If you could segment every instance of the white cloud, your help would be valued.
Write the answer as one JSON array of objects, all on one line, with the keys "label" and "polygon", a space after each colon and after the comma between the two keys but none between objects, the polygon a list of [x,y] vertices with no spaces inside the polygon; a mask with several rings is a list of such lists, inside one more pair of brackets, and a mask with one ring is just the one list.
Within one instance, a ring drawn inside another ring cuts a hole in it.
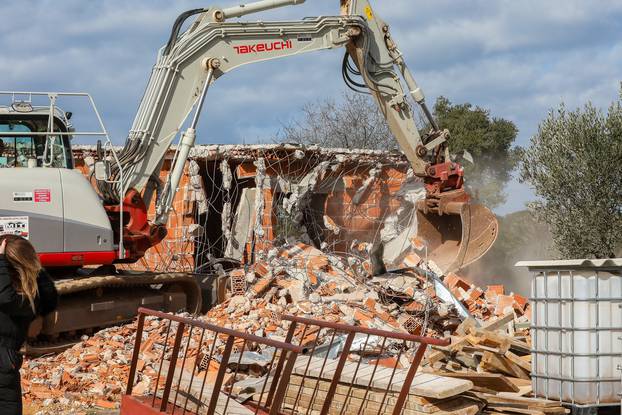
[{"label": "white cloud", "polygon": [[[412,70],[431,101],[441,93],[455,102],[470,102],[491,109],[493,115],[512,119],[521,130],[519,142],[524,145],[548,110],[564,99],[571,108],[590,100],[603,108],[616,97],[622,69],[622,1],[547,0],[502,1],[476,0],[461,3],[451,0],[375,0],[374,10],[387,21]],[[167,40],[173,21],[181,11],[210,4],[199,0],[168,1],[164,0],[109,0],[100,2],[77,0],[42,0],[35,2],[4,0],[0,4],[3,21],[0,31],[2,89],[84,90],[92,93],[116,142],[122,142],[131,123],[159,47]],[[305,102],[326,97],[338,98],[343,90],[340,71],[341,52],[326,52],[294,59],[277,61],[242,68],[220,79],[210,92],[201,128],[200,139],[230,142],[268,138],[280,128],[280,123],[294,117]],[[308,0],[304,5],[264,13],[263,19],[292,19],[304,16],[338,14],[338,1]],[[222,0],[222,6],[237,4],[241,0]],[[81,108],[71,108],[78,123]]]}]

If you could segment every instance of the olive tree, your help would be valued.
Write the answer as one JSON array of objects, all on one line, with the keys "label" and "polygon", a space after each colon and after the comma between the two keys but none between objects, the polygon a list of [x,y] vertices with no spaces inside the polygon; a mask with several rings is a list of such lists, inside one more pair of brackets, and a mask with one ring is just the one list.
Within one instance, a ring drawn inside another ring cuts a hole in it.
[{"label": "olive tree", "polygon": [[622,242],[622,88],[619,99],[611,104],[606,113],[589,103],[582,108],[569,112],[563,103],[556,109],[550,111],[546,119],[539,126],[538,132],[531,139],[530,145],[521,156],[521,179],[532,185],[538,198],[530,206],[540,219],[550,226],[556,248],[565,258],[600,258],[613,257]]}]

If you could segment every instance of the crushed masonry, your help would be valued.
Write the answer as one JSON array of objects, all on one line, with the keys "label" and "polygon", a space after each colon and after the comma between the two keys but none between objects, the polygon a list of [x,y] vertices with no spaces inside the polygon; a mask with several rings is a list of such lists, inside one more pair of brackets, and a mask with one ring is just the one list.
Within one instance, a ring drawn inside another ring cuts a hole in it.
[{"label": "crushed masonry", "polygon": [[[247,267],[230,271],[231,290],[227,299],[213,308],[201,318],[216,325],[278,340],[285,339],[287,326],[279,317],[284,314],[301,316],[366,327],[438,337],[452,336],[452,345],[445,347],[435,347],[427,352],[421,371],[470,380],[475,385],[469,393],[483,396],[500,392],[511,392],[520,396],[528,394],[529,356],[530,340],[526,329],[529,309],[523,302],[523,297],[503,294],[503,286],[492,286],[485,289],[475,286],[456,274],[445,276],[445,284],[474,316],[462,322],[453,306],[439,299],[431,282],[420,272],[426,265],[422,260],[417,263],[421,268],[406,270],[399,274],[370,277],[365,271],[362,260],[347,261],[302,243],[297,243],[272,252],[270,258]],[[83,408],[116,405],[125,388],[134,341],[135,323],[103,330],[56,356],[26,360],[23,371],[25,399],[28,403],[41,406],[70,402]],[[161,355],[166,339],[170,347],[172,339],[165,336],[167,329],[158,319],[149,318],[146,323],[141,350],[140,375],[136,380],[133,393],[139,395],[153,386],[158,374],[157,362]],[[215,374],[218,368],[217,361],[206,362],[204,353],[197,352],[194,358],[197,365]],[[311,331],[300,341],[303,346],[318,340]],[[200,350],[199,339],[192,338],[188,343]],[[378,356],[381,361],[391,362],[392,355]],[[499,316],[497,312],[501,307],[505,313]]]},{"label": "crushed masonry", "polygon": [[[412,178],[406,158],[400,153],[377,151],[307,147],[285,144],[269,145],[198,145],[193,148],[173,204],[173,211],[167,224],[168,233],[162,244],[148,251],[143,260],[127,267],[134,269],[204,273],[215,272],[213,260],[224,258],[243,263],[253,263],[256,257],[265,256],[273,246],[289,238],[319,247],[326,251],[349,255],[352,241],[371,243],[377,234],[392,223],[393,232],[408,237],[409,217],[422,185]],[[74,146],[73,153],[76,167],[90,178],[96,146]],[[164,160],[160,179],[165,181],[175,152],[173,148]],[[155,214],[153,207],[149,213],[151,219]],[[385,250],[402,254],[399,249]]]}]

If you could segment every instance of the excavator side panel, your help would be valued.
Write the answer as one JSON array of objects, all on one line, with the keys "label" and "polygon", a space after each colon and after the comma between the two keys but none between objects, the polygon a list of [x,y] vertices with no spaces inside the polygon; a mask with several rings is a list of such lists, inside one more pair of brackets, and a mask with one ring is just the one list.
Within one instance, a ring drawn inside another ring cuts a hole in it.
[{"label": "excavator side panel", "polygon": [[114,251],[111,226],[96,193],[85,178],[77,171],[68,169],[35,167],[37,168],[12,168],[0,169],[0,191],[4,196],[0,202],[0,233],[10,233],[20,235],[30,240],[39,254],[43,266],[48,267],[69,266],[76,267],[84,265],[112,263],[116,255]]}]

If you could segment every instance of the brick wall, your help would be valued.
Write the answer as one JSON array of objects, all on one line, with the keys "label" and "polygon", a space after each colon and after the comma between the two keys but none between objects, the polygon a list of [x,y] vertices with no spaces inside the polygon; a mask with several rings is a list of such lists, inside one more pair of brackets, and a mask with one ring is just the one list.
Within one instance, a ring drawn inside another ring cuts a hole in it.
[{"label": "brick wall", "polygon": [[[338,168],[327,173],[311,197],[311,204],[314,216],[314,228],[320,229],[320,236],[330,249],[337,253],[347,253],[352,241],[370,242],[377,238],[385,218],[399,208],[400,202],[396,196],[405,178],[408,165],[401,156],[395,161],[373,156],[367,156],[364,162],[358,157],[347,157],[338,163]],[[204,256],[214,247],[218,247],[217,254],[224,252],[222,235],[217,235],[222,223],[207,223],[220,220],[220,211],[200,217],[190,191],[187,167],[173,204],[174,209],[168,221],[168,235],[161,244],[149,250],[142,260],[128,267],[134,269],[191,271],[195,269],[195,239],[188,234],[188,227],[203,219],[205,223],[199,223],[209,230],[202,236],[200,253]],[[263,204],[262,219],[263,237],[257,237],[246,245],[246,261],[251,258],[251,246],[256,252],[269,250],[277,234],[278,222],[277,209],[287,194],[275,184],[285,178],[293,182],[303,177],[326,156],[312,153],[303,159],[293,157],[287,151],[271,155],[266,162],[265,183],[269,184],[262,191]],[[207,190],[210,209],[218,209],[222,205],[223,189],[217,188],[222,177],[216,177],[219,163],[226,154],[204,159],[195,156],[196,162],[202,166],[201,174]],[[229,161],[234,178],[234,186],[255,187],[257,152],[249,152],[242,157]],[[90,153],[83,151],[73,151],[77,166],[87,177],[90,173],[85,161]],[[338,235],[325,227],[322,216],[328,217],[340,230]],[[170,160],[166,160],[159,177],[165,181],[170,169]],[[153,203],[149,210],[150,219],[155,215]],[[232,215],[237,211],[235,204],[232,208]],[[370,174],[376,175],[371,181]],[[197,265],[204,262],[202,257]]]},{"label": "brick wall", "polygon": [[[167,227],[168,232],[166,238],[157,246],[151,248],[141,260],[134,264],[123,265],[123,268],[141,270],[164,271],[171,270],[187,272],[193,271],[195,267],[194,256],[194,243],[187,233],[188,227],[195,222],[195,207],[189,196],[189,178],[186,165],[185,172],[180,182],[180,189],[173,200],[173,210],[168,220]],[[84,157],[82,153],[74,154],[75,167],[81,171],[88,180],[90,176],[90,170]],[[164,182],[170,170],[170,160],[166,160],[159,177]],[[155,218],[155,204],[151,203],[148,213],[151,221]]]}]

